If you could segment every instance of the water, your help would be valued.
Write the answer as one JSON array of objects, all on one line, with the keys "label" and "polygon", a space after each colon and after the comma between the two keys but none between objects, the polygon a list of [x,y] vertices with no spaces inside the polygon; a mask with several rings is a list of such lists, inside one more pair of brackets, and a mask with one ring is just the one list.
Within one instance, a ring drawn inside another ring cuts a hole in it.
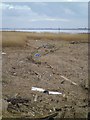
[{"label": "water", "polygon": [[41,33],[39,32],[44,32],[57,33],[73,33],[71,34],[76,33],[74,34],[79,33],[88,33],[88,30],[14,30],[16,31],[29,32],[36,32]]},{"label": "water", "polygon": [[90,31],[89,31],[86,29],[82,30],[84,29],[80,30],[78,29],[74,30],[76,29],[68,30],[57,30],[59,29],[55,30],[48,30],[50,29],[46,30],[37,30],[33,29],[35,30],[23,29],[15,29],[7,28],[9,29],[5,28],[7,29],[0,29],[0,30],[9,31],[15,31],[28,32],[36,32],[41,33],[39,32],[44,32],[57,33],[69,33],[73,34],[76,33],[74,34],[79,33],[90,33]]}]

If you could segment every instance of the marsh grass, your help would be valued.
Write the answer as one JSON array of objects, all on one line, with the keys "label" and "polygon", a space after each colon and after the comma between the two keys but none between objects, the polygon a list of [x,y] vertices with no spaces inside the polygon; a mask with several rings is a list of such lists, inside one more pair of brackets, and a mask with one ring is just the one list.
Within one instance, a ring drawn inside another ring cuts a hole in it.
[{"label": "marsh grass", "polygon": [[[2,34],[2,46],[5,47],[21,47],[25,46],[26,42],[29,40],[55,40],[74,41],[84,42],[88,42],[88,34],[73,34],[59,33],[42,33],[28,32],[19,32],[11,31],[13,32],[7,31],[3,31]],[[1,44],[1,40],[0,38],[0,42]]]},{"label": "marsh grass", "polygon": [[30,35],[27,35],[27,38],[31,39],[35,39],[42,40],[40,39],[45,40],[59,40],[72,41],[76,41],[87,42],[88,40],[88,34],[73,34],[59,33],[60,34],[54,33],[30,33]]},{"label": "marsh grass", "polygon": [[25,45],[26,37],[24,35],[17,32],[2,32],[2,47],[23,47]]}]

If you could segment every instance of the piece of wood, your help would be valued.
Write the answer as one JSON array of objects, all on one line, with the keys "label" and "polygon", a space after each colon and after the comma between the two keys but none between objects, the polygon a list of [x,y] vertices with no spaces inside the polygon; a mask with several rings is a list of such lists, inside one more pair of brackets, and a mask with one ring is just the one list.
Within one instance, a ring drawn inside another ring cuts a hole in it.
[{"label": "piece of wood", "polygon": [[78,85],[74,82],[73,82],[67,78],[63,76],[60,77],[67,81],[73,84],[74,85]]}]

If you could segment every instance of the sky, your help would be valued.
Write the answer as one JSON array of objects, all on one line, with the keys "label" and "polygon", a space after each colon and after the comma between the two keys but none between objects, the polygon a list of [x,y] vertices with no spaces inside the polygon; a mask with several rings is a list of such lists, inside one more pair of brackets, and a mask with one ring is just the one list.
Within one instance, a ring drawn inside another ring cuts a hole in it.
[{"label": "sky", "polygon": [[[75,28],[84,27],[88,27],[88,2],[15,2],[11,1],[13,2],[2,2],[0,5],[0,13],[2,9],[2,27],[5,28],[32,28],[30,27],[37,28],[59,28]],[[68,0],[70,1],[72,0]],[[81,0],[83,1],[85,0]]]}]

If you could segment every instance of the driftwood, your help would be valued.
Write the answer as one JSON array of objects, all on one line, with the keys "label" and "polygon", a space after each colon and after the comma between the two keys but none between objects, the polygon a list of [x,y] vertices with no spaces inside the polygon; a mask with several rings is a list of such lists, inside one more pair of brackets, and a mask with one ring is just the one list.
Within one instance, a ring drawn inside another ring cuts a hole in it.
[{"label": "driftwood", "polygon": [[[40,118],[36,118],[38,120],[50,120],[54,118],[52,117],[55,117],[59,114],[56,112],[54,113],[52,113],[48,115],[39,117]],[[29,118],[29,116],[22,116],[25,118]],[[32,120],[32,119],[35,120],[35,118],[31,118],[29,119]]]},{"label": "driftwood", "polygon": [[63,76],[60,77],[67,81],[71,83],[72,84],[77,86],[78,85],[74,82]]},{"label": "driftwood", "polygon": [[48,120],[52,118],[57,116],[59,114],[56,112],[54,113],[53,113],[49,115],[39,118],[40,119],[44,120]]},{"label": "driftwood", "polygon": [[22,103],[22,104],[30,102],[29,101],[29,100],[25,98],[18,97],[16,98],[8,98],[7,101],[8,102],[14,105],[17,105],[18,103]]}]

